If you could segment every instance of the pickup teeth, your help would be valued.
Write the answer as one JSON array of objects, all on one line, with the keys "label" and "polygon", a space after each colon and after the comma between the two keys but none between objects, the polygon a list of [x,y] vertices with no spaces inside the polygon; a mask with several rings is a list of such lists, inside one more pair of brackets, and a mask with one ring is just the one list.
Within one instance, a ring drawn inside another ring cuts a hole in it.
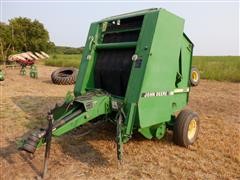
[{"label": "pickup teeth", "polygon": [[[24,142],[23,145],[18,149],[26,151],[30,153],[34,153],[36,150],[40,140],[42,140],[42,138],[45,138],[48,130],[48,128],[39,128],[31,133],[25,140],[24,138]],[[54,122],[53,127],[50,129],[53,131],[59,127],[60,127],[66,123],[70,121],[82,113],[84,111],[81,109],[77,109],[76,111],[60,120]],[[43,139],[44,140],[46,139]]]},{"label": "pickup teeth", "polygon": [[39,130],[35,131],[29,135],[27,139],[26,139],[24,144],[21,149],[26,151],[30,153],[34,153],[37,147],[37,143],[38,144],[41,137],[41,134],[43,134],[43,130],[41,129],[37,129]]}]

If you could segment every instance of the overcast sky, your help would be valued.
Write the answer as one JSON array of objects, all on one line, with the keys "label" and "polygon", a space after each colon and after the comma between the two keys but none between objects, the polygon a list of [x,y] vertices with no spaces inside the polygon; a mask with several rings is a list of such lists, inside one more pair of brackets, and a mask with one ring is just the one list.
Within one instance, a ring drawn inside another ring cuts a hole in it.
[{"label": "overcast sky", "polygon": [[20,16],[38,20],[44,24],[50,35],[50,39],[57,45],[79,47],[84,46],[90,23],[101,19],[110,16],[138,10],[156,7],[160,8],[164,8],[185,19],[185,32],[195,44],[194,55],[240,55],[239,52],[239,2],[235,1],[215,2],[186,2],[152,2],[147,1],[143,2],[122,2],[118,1],[112,2],[100,2],[96,1],[88,2],[67,1],[63,2],[60,1],[54,2],[54,0],[50,1],[22,1],[0,0],[1,21],[8,22],[9,19]]}]

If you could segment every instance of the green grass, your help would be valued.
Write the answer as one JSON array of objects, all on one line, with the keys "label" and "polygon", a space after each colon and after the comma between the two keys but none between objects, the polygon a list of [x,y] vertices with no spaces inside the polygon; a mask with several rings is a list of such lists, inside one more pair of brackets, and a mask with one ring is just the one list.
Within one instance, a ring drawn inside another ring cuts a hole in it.
[{"label": "green grass", "polygon": [[200,70],[201,78],[202,79],[208,79],[221,81],[240,82],[240,56],[195,56],[193,59],[193,66],[195,66]]},{"label": "green grass", "polygon": [[[208,79],[221,81],[240,82],[240,56],[194,56],[193,59],[193,66],[196,66],[200,71],[202,80],[203,79]],[[49,59],[45,62],[45,65],[63,67],[74,67],[78,68],[80,63],[81,57],[83,55],[79,54],[67,55],[61,54],[57,54],[55,55],[51,55]]]},{"label": "green grass", "polygon": [[75,54],[67,55],[61,54],[57,54],[55,55],[51,55],[49,59],[45,61],[45,65],[51,66],[64,67],[74,67],[79,68],[80,63],[82,55],[80,54]]}]

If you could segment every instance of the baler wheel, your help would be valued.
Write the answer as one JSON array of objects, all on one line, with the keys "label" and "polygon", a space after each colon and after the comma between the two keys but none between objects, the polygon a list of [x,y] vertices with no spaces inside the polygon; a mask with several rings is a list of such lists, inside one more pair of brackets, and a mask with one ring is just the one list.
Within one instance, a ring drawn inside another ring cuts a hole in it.
[{"label": "baler wheel", "polygon": [[53,73],[52,71],[51,77],[52,81],[54,84],[65,85],[70,85],[75,83],[76,81],[77,76],[78,72],[79,71],[75,68],[70,67],[66,68],[60,68],[56,70]]},{"label": "baler wheel", "polygon": [[199,126],[200,122],[198,115],[196,113],[189,110],[182,110],[177,117],[174,125],[173,138],[174,143],[181,146],[187,147],[195,142],[197,138],[199,130]]},{"label": "baler wheel", "polygon": [[190,81],[192,86],[197,86],[199,84],[200,80],[200,74],[199,70],[195,67],[192,67],[191,72]]}]

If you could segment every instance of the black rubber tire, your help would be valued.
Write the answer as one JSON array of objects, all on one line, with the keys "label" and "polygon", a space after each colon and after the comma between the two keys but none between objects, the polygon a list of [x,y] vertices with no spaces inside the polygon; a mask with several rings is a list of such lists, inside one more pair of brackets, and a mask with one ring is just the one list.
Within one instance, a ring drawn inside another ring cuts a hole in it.
[{"label": "black rubber tire", "polygon": [[77,78],[78,73],[78,69],[71,67],[64,68],[66,67],[62,68],[60,68],[56,70],[53,73],[52,71],[51,77],[52,81],[54,84],[65,85],[70,85],[75,83]]},{"label": "black rubber tire", "polygon": [[[200,72],[199,71],[196,67],[192,67],[191,69],[190,80],[192,86],[197,86],[200,82]],[[195,76],[193,75],[195,72]]]},{"label": "black rubber tire", "polygon": [[[198,135],[200,122],[199,117],[197,114],[198,113],[193,112],[190,110],[182,110],[177,117],[173,128],[173,139],[174,143],[180,146],[187,147],[192,144],[196,141]],[[194,119],[196,122],[196,130],[194,135],[190,140],[188,137],[188,130],[190,122]]]}]

